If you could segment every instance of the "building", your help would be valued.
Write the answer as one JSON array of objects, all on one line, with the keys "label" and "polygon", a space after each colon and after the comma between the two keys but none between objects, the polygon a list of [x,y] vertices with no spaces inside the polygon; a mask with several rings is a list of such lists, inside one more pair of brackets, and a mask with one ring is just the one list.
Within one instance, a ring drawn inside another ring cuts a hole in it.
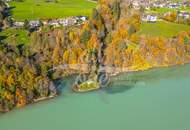
[{"label": "building", "polygon": [[157,22],[157,16],[153,15],[147,15],[146,20],[148,22],[153,22],[153,23]]},{"label": "building", "polygon": [[190,1],[187,1],[183,3],[183,6],[186,7],[190,7]]},{"label": "building", "polygon": [[31,27],[32,28],[40,27],[41,24],[39,20],[34,20],[36,21],[29,21],[29,24]]},{"label": "building", "polygon": [[67,19],[68,21],[68,26],[74,25],[77,24],[77,18],[75,17],[71,17]]},{"label": "building", "polygon": [[180,7],[182,5],[178,3],[172,3],[168,5],[168,8],[175,9]]},{"label": "building", "polygon": [[158,8],[162,8],[166,6],[165,3],[159,1],[155,1],[157,2],[153,3],[153,7]]},{"label": "building", "polygon": [[79,18],[84,22],[88,20],[89,19],[85,16],[80,16]]},{"label": "building", "polygon": [[189,19],[190,17],[190,13],[185,11],[178,11],[178,17],[183,17],[181,18]]},{"label": "building", "polygon": [[60,25],[64,26],[68,26],[69,21],[67,20],[69,19],[59,19],[58,21]]},{"label": "building", "polygon": [[13,26],[16,28],[23,28],[24,26],[24,22],[14,22]]},{"label": "building", "polygon": [[78,25],[82,24],[89,19],[87,18],[89,17],[83,16],[78,16],[76,17],[77,23]]},{"label": "building", "polygon": [[49,26],[59,27],[60,25],[58,21],[59,20],[49,20],[48,23]]}]

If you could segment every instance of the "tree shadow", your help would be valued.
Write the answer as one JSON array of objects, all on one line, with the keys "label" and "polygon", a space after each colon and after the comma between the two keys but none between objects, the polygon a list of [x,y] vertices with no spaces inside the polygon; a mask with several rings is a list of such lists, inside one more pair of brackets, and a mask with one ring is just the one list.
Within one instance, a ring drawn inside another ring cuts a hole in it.
[{"label": "tree shadow", "polygon": [[[6,36],[0,36],[0,45],[4,45],[5,43],[2,41],[4,40],[8,37]],[[0,30],[0,32],[1,32],[1,31]]]},{"label": "tree shadow", "polygon": [[0,36],[0,41],[5,40],[7,37],[8,36]]},{"label": "tree shadow", "polygon": [[67,90],[73,90],[71,88],[74,83],[74,82],[76,78],[75,76],[70,76],[62,78],[56,80],[55,82],[54,80],[54,83],[59,91],[62,93],[63,93]]},{"label": "tree shadow", "polygon": [[125,92],[130,90],[135,87],[134,85],[130,84],[129,85],[125,84],[112,84],[114,85],[109,85],[109,86],[103,89],[106,93],[111,94],[125,93]]},{"label": "tree shadow", "polygon": [[15,8],[17,8],[15,6],[11,6],[11,7],[6,8],[10,11],[14,9]]},{"label": "tree shadow", "polygon": [[10,6],[12,7],[7,7],[3,13],[4,16],[11,16],[12,14],[12,10],[17,7],[13,6]]}]

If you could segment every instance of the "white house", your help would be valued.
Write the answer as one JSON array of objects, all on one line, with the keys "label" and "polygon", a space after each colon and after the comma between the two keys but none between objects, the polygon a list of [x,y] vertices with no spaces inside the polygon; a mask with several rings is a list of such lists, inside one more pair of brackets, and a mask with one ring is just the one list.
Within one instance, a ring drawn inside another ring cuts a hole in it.
[{"label": "white house", "polygon": [[148,15],[146,19],[147,22],[157,22],[157,16],[152,15]]},{"label": "white house", "polygon": [[49,26],[59,27],[60,25],[58,21],[59,20],[49,20],[48,23]]},{"label": "white house", "polygon": [[65,26],[67,26],[69,22],[68,23],[68,19],[60,19],[58,20],[60,25]]},{"label": "white house", "polygon": [[183,6],[188,7],[190,7],[190,1],[187,1],[183,3]]},{"label": "white house", "polygon": [[179,17],[184,17],[182,18],[189,19],[190,17],[190,13],[185,11],[179,11],[178,14]]},{"label": "white house", "polygon": [[178,3],[172,3],[168,5],[168,8],[175,9],[180,7],[180,4]]},{"label": "white house", "polygon": [[80,19],[83,21],[85,21],[89,19],[85,16],[81,16]]},{"label": "white house", "polygon": [[78,25],[82,24],[89,19],[87,18],[89,17],[83,16],[78,16],[75,18],[77,22],[76,24],[78,24]]},{"label": "white house", "polygon": [[153,7],[160,8],[166,7],[165,6],[165,4],[160,3],[156,2],[158,3],[153,3]]},{"label": "white house", "polygon": [[13,26],[14,24],[14,27],[19,28],[25,27],[24,26],[24,22],[14,22]]},{"label": "white house", "polygon": [[36,21],[29,21],[30,26],[34,28],[35,27],[40,27],[40,21],[38,20],[34,20]]}]

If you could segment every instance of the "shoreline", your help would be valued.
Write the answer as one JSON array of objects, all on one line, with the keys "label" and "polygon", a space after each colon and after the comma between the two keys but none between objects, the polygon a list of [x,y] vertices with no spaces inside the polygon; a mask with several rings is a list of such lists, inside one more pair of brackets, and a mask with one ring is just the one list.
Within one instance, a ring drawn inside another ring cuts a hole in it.
[{"label": "shoreline", "polygon": [[[28,104],[27,104],[21,107],[21,108],[24,108],[25,106],[32,105],[41,102],[55,98],[59,96],[59,94],[54,94],[54,95],[51,95],[46,97],[40,97],[41,98],[33,99],[33,102]],[[5,114],[9,112],[12,111],[12,109],[11,110],[6,109],[6,110],[0,109],[0,113]],[[14,110],[14,109],[13,110]]]},{"label": "shoreline", "polygon": [[[121,68],[117,67],[113,67],[107,66],[101,68],[100,71],[102,70],[106,70],[104,71],[108,73],[106,74],[109,74],[109,76],[115,76],[119,75],[123,73],[127,73],[140,72],[146,71],[154,69],[163,68],[175,67],[182,66],[188,64],[190,64],[190,61],[185,61],[187,62],[175,64],[165,65],[160,65],[152,66],[145,68],[139,68],[141,67],[134,69],[129,69],[132,67],[122,67],[124,68],[120,67]],[[85,74],[89,72],[89,70],[83,68],[87,68],[89,67],[85,64],[81,65],[71,65],[66,67],[68,68],[63,68],[71,71],[70,75],[68,72],[68,76],[71,75],[78,74],[80,72],[83,74]]]},{"label": "shoreline", "polygon": [[178,64],[173,65],[169,65],[165,66],[167,65],[162,65],[148,68],[144,69],[138,69],[134,70],[124,69],[123,71],[112,73],[110,73],[110,76],[117,76],[124,73],[133,73],[134,72],[135,73],[147,71],[155,69],[159,69],[164,68],[162,69],[167,68],[174,67],[178,67],[188,64],[190,64],[190,61],[187,61],[189,62]]},{"label": "shoreline", "polygon": [[[178,67],[188,64],[190,64],[190,62],[186,62],[186,63],[171,65],[166,65],[168,66],[162,65],[156,67],[152,67],[144,69],[139,69],[141,68],[134,70],[136,69],[132,70],[131,70],[127,68],[123,69],[123,68],[118,71],[115,71],[115,70],[110,73],[108,71],[109,76],[111,77],[115,77],[123,74],[130,73],[135,73],[147,71],[155,69],[164,68],[174,67]],[[24,106],[22,107],[28,106],[26,105],[30,105],[44,101],[52,99],[59,96],[62,93],[57,92],[59,93],[55,94],[45,97],[41,97],[36,99],[33,99],[33,103],[27,104]],[[81,93],[95,91],[102,89],[101,86],[100,88],[93,90],[95,89],[91,90],[90,89],[88,90],[82,90],[81,92],[79,91],[74,90],[76,91],[72,90],[74,89],[71,90],[75,93]],[[6,110],[0,109],[0,113],[6,113],[12,111],[10,110]],[[68,77],[70,75],[75,75],[79,73],[71,73],[66,76],[65,77]],[[65,78],[63,77],[58,80],[61,80],[63,78]],[[74,70],[73,67],[72,70]],[[77,70],[76,68],[75,72]],[[85,73],[84,71],[83,73]]]},{"label": "shoreline", "polygon": [[54,94],[56,95],[51,95],[47,97],[43,97],[36,99],[32,100],[35,101],[32,103],[36,103],[47,100],[52,99],[59,96],[58,94]]},{"label": "shoreline", "polygon": [[[179,64],[171,65],[162,65],[154,67],[151,67],[144,69],[141,68],[132,70],[131,68],[131,70],[127,68],[123,68],[119,70],[112,70],[112,72],[108,72],[108,74],[110,77],[114,77],[124,74],[131,73],[129,74],[134,73],[136,73],[148,71],[155,69],[161,69],[173,67],[179,67],[185,65],[190,64],[189,60],[188,62]],[[94,89],[90,90],[92,89],[80,90],[76,91],[76,89],[73,91],[78,93],[89,92],[94,91],[102,89],[102,87],[101,87],[97,89]]]}]

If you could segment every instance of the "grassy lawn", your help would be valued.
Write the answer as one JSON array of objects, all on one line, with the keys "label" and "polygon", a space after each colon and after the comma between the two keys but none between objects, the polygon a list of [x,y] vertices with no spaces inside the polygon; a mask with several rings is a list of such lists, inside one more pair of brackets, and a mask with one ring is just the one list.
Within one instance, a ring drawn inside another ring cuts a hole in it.
[{"label": "grassy lawn", "polygon": [[28,34],[26,30],[22,29],[17,29],[9,28],[11,29],[7,29],[1,32],[0,33],[0,37],[2,37],[6,36],[7,38],[4,39],[4,41],[11,44],[14,44],[27,43],[25,44],[30,43],[30,37],[29,39]]},{"label": "grassy lawn", "polygon": [[188,12],[190,12],[190,7],[186,8],[181,9]]},{"label": "grassy lawn", "polygon": [[[10,44],[29,44],[34,42],[34,37],[32,37],[38,33],[39,32],[33,32],[30,36],[29,33],[27,30],[20,28],[21,29],[10,28],[5,30],[4,29],[1,33],[0,31],[0,38],[4,41]],[[41,31],[43,33],[47,33],[51,31],[52,30],[48,27],[43,27]],[[64,27],[58,27],[55,29],[64,29]]]},{"label": "grassy lawn", "polygon": [[[141,28],[142,29],[138,32],[141,36],[143,34],[153,36],[158,36],[171,37],[175,35],[179,32],[182,31],[190,30],[190,26],[181,24],[172,23],[168,22],[162,21],[161,22],[153,23],[142,23]],[[7,38],[3,41],[9,42],[7,43],[18,44],[23,43],[28,44],[32,42],[32,37],[31,37],[27,35],[29,33],[26,30],[22,29],[7,29],[0,33],[0,37],[3,36],[7,36]],[[46,31],[44,28],[43,32],[47,32],[48,30]]]},{"label": "grassy lawn", "polygon": [[179,9],[163,8],[156,8],[153,10],[146,11],[152,13],[156,13],[163,14],[167,12],[176,12],[178,10],[190,12],[190,7],[186,7],[185,9],[184,7]]},{"label": "grassy lawn", "polygon": [[13,16],[16,20],[21,21],[22,21],[26,19],[32,20],[30,19],[40,19],[59,18],[64,18],[70,16],[84,15],[89,16],[91,13],[92,8],[96,8],[96,4],[92,2],[90,2],[86,0],[56,0],[58,1],[57,3],[53,2],[45,2],[45,0],[26,0],[23,2],[12,2],[11,1],[10,6],[14,7],[12,11],[13,12]]},{"label": "grassy lawn", "polygon": [[167,12],[176,12],[176,9],[164,8],[156,8],[147,12],[154,13],[156,13],[163,14]]},{"label": "grassy lawn", "polygon": [[[153,23],[142,23],[141,28],[142,29],[138,32],[141,36],[143,34],[153,36],[158,36],[171,37],[175,35],[179,32],[182,31],[190,30],[190,26],[186,25],[173,23],[162,21],[161,22]],[[28,36],[28,32],[26,30],[22,29],[15,29],[11,28],[13,29],[7,29],[0,33],[0,37],[5,36],[7,36],[7,38],[3,40],[7,42],[9,43],[16,44],[18,44],[23,43],[28,44],[32,42],[32,37]],[[46,31],[44,28],[43,32],[47,32],[48,30]]]},{"label": "grassy lawn", "polygon": [[160,36],[171,37],[175,35],[177,33],[181,31],[190,30],[190,26],[188,25],[179,24],[173,23],[162,21],[161,22],[153,23],[143,23],[141,26],[141,32],[140,30],[139,34],[144,34],[152,36]]}]

